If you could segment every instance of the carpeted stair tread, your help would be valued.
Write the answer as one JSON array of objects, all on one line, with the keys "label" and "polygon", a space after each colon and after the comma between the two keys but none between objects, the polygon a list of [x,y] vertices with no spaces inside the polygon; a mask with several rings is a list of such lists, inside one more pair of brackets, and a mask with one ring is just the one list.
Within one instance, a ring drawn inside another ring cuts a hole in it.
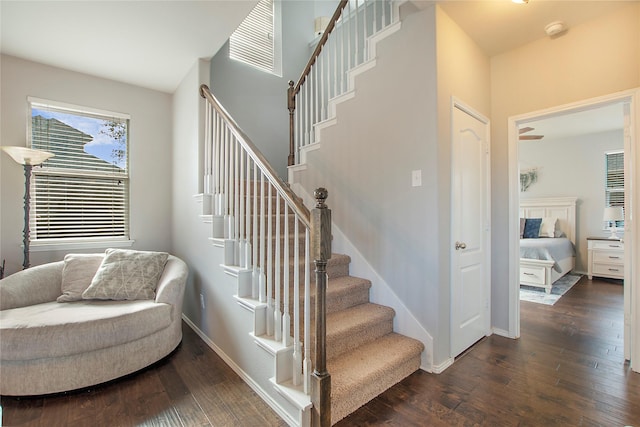
[{"label": "carpeted stair tread", "polygon": [[394,333],[390,333],[327,362],[327,369],[331,376],[332,389],[331,393],[332,423],[335,423],[371,400],[418,369],[421,362],[420,355],[424,348],[422,342]]},{"label": "carpeted stair tread", "polygon": [[327,359],[331,359],[336,357],[359,346],[375,340],[392,332],[393,328],[393,319],[396,313],[392,308],[372,303],[365,303],[329,314],[328,313],[326,326],[327,330]]},{"label": "carpeted stair tread", "polygon": [[[327,314],[343,310],[347,308],[369,302],[369,291],[371,287],[371,283],[369,280],[352,276],[338,276],[340,277],[331,278],[328,284],[326,298]],[[315,283],[311,283],[311,303],[315,304]]]}]

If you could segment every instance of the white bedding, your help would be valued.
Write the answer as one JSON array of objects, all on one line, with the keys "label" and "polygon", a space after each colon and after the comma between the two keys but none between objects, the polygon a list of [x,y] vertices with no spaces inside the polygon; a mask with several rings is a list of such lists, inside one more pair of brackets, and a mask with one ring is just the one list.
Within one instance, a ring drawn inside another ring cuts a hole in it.
[{"label": "white bedding", "polygon": [[542,260],[550,260],[555,262],[553,268],[558,272],[562,272],[558,263],[561,260],[576,256],[575,248],[572,242],[567,238],[534,238],[532,239],[520,239],[520,258]]}]

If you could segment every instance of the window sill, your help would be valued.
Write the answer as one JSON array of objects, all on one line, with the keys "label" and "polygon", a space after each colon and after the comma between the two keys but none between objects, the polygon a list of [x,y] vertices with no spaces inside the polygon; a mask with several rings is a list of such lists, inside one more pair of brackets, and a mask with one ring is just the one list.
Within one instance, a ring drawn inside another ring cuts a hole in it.
[{"label": "window sill", "polygon": [[135,243],[135,240],[49,240],[45,241],[32,241],[29,246],[31,252],[53,251],[62,250],[95,249],[117,248],[130,247]]}]

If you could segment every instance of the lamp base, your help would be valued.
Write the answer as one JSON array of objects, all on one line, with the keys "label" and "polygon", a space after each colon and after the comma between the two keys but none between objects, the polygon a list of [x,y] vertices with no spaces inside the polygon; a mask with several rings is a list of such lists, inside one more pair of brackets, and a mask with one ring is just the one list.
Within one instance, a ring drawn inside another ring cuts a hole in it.
[{"label": "lamp base", "polygon": [[611,227],[611,235],[607,238],[610,239],[620,240],[620,238],[617,234],[617,228],[615,227]]}]

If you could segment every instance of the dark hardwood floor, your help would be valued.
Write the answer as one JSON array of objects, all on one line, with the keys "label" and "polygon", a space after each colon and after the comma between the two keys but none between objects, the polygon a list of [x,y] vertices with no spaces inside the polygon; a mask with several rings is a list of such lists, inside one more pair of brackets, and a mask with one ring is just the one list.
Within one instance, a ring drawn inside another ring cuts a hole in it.
[{"label": "dark hardwood floor", "polygon": [[[391,426],[640,426],[640,374],[632,373],[623,358],[623,310],[622,287],[619,282],[599,280],[588,281],[585,277],[553,306],[525,302],[521,304],[521,339],[512,340],[494,335],[481,341],[457,360],[455,364],[439,376],[418,371],[345,419],[338,426],[386,425]],[[183,343],[170,357],[137,374],[87,390],[47,397],[25,398],[1,398],[3,426],[284,426],[284,422],[212,351],[185,325]]]}]

